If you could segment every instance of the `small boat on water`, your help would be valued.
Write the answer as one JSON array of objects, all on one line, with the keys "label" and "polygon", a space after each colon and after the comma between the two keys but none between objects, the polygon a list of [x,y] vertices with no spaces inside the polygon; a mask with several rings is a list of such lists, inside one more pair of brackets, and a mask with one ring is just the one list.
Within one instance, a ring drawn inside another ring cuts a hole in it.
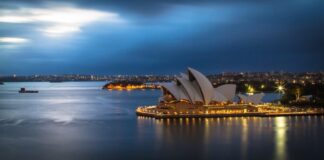
[{"label": "small boat on water", "polygon": [[25,88],[21,88],[19,91],[19,93],[37,93],[40,91],[34,90],[26,90]]},{"label": "small boat on water", "polygon": [[2,82],[0,82],[0,85],[4,85],[4,83]]}]

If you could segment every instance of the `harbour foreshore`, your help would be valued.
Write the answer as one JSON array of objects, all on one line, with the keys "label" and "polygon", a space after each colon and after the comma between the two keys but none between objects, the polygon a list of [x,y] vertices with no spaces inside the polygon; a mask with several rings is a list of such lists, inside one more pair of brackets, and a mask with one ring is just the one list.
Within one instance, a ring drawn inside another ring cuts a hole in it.
[{"label": "harbour foreshore", "polygon": [[309,116],[324,115],[324,109],[320,108],[302,109],[291,108],[287,108],[284,111],[281,109],[270,111],[266,111],[265,112],[264,107],[259,107],[259,109],[252,112],[246,110],[242,110],[242,112],[232,111],[229,108],[225,113],[223,109],[222,112],[218,112],[212,109],[205,109],[199,111],[197,110],[193,110],[186,112],[182,112],[180,113],[173,110],[164,109],[164,110],[159,109],[155,106],[146,106],[144,107],[138,107],[136,110],[136,115],[138,116],[149,117],[158,119],[169,118],[206,118],[229,117],[264,117],[287,116]]}]

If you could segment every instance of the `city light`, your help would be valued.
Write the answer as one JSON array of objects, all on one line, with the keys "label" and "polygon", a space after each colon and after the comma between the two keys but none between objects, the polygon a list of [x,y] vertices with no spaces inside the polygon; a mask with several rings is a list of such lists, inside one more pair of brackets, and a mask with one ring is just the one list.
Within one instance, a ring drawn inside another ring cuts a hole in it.
[{"label": "city light", "polygon": [[247,93],[249,94],[253,94],[255,91],[255,89],[253,88],[254,87],[249,85],[247,89]]},{"label": "city light", "polygon": [[279,84],[276,88],[276,90],[280,93],[284,93],[285,91],[285,86],[283,84]]},{"label": "city light", "polygon": [[263,83],[261,86],[261,89],[264,89],[265,87],[265,85]]},{"label": "city light", "polygon": [[158,89],[159,87],[158,85],[152,84],[135,84],[127,83],[129,84],[115,83],[109,83],[103,87],[109,90],[126,90],[143,89]]}]

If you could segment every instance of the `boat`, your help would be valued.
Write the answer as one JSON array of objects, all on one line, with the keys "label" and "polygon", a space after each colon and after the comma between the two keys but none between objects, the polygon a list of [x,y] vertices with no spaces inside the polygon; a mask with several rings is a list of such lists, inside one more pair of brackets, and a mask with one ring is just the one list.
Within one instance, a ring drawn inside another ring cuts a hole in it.
[{"label": "boat", "polygon": [[2,82],[0,82],[0,85],[4,85],[4,83]]},{"label": "boat", "polygon": [[34,90],[27,90],[24,88],[20,88],[19,93],[37,93],[40,91]]}]

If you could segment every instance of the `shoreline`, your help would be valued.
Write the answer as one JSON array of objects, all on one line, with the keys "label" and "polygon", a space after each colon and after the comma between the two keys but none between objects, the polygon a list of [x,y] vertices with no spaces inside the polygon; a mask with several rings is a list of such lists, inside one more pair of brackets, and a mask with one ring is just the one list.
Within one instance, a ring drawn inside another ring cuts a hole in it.
[{"label": "shoreline", "polygon": [[[148,117],[157,119],[172,118],[176,119],[181,118],[212,118],[233,117],[270,117],[291,116],[319,116],[324,115],[324,111],[323,110],[319,111],[306,111],[286,112],[257,112],[237,113],[213,113],[185,114],[167,114],[159,112],[150,112],[145,109],[142,108],[144,107],[138,107],[136,110],[136,114],[137,116]],[[150,109],[156,109],[151,107]]]}]

